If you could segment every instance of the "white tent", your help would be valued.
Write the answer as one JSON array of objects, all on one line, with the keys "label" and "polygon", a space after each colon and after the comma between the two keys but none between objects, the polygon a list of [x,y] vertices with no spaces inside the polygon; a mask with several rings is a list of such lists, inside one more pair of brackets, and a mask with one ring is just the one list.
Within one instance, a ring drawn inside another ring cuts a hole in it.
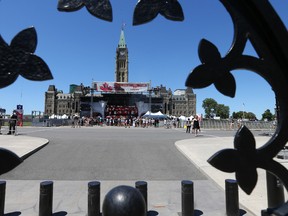
[{"label": "white tent", "polygon": [[181,120],[186,120],[186,117],[182,115],[178,118]]},{"label": "white tent", "polygon": [[161,111],[159,111],[157,112],[152,114],[156,115],[160,115],[158,116],[164,115]]},{"label": "white tent", "polygon": [[153,113],[149,111],[148,111],[142,116],[144,117],[159,118],[167,118],[167,115],[164,114],[160,111],[159,111],[155,113]]},{"label": "white tent", "polygon": [[188,118],[191,120],[194,118],[192,115],[189,117],[186,117],[186,120],[188,120]]},{"label": "white tent", "polygon": [[57,115],[53,114],[48,118],[53,119],[57,117],[55,116]]},{"label": "white tent", "polygon": [[142,116],[149,116],[153,114],[149,111],[148,111]]},{"label": "white tent", "polygon": [[50,116],[49,119],[61,119],[62,117],[63,116],[53,114],[53,115]]},{"label": "white tent", "polygon": [[63,119],[68,119],[68,115],[64,114],[60,117]]}]

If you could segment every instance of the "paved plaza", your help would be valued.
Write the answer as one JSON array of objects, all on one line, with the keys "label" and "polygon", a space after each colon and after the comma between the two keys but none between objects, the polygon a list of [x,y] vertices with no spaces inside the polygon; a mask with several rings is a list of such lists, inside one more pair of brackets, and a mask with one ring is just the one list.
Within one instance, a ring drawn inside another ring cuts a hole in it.
[{"label": "paved plaza", "polygon": [[[167,216],[178,215],[181,211],[181,180],[192,180],[194,184],[195,207],[197,215],[225,215],[225,196],[224,187],[225,179],[235,179],[234,174],[224,173],[215,169],[207,163],[207,159],[219,150],[233,147],[233,136],[236,131],[215,131],[203,130],[199,136],[185,133],[184,129],[144,128],[85,127],[81,128],[58,127],[56,128],[19,128],[17,136],[5,135],[0,135],[0,146],[14,152],[20,157],[24,157],[24,162],[8,173],[1,175],[1,179],[7,181],[6,194],[5,213],[21,212],[22,215],[38,215],[39,184],[43,181],[51,179],[54,183],[53,212],[62,215],[82,216],[87,215],[87,198],[88,182],[96,180],[101,182],[101,204],[108,191],[119,185],[126,185],[135,186],[135,181],[143,180],[148,182],[148,211]],[[265,174],[264,170],[258,170],[259,180],[251,196],[247,196],[239,189],[240,208],[243,215],[260,215],[261,210],[267,207]],[[261,131],[255,133],[257,147],[261,146],[268,140],[270,136],[260,136]],[[81,143],[76,139],[80,136],[84,137]],[[108,159],[107,153],[112,154]],[[285,166],[286,160],[281,161]],[[117,165],[110,161],[116,161]],[[90,159],[85,163],[86,158]]]}]

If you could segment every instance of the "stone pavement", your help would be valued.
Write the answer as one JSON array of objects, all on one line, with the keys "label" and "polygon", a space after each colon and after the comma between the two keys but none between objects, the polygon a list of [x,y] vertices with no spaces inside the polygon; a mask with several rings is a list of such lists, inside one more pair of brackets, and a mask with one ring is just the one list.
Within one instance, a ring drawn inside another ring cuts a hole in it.
[{"label": "stone pavement", "polygon": [[[212,167],[207,161],[213,154],[220,150],[229,148],[233,148],[233,137],[214,137],[212,138],[201,138],[193,140],[193,145],[189,144],[190,140],[182,140],[175,143],[176,147],[195,165],[204,173],[210,178],[214,181],[224,190],[225,188],[225,179],[235,179],[235,173],[226,173],[218,170]],[[266,172],[261,169],[257,169],[258,177],[258,182],[251,195],[248,195],[239,188],[239,201],[243,207],[249,210],[256,215],[260,215],[261,210],[267,208],[267,199],[266,176]],[[264,144],[271,137],[265,136],[255,136],[256,144],[256,148],[258,148]],[[288,160],[276,159],[274,160],[281,162],[288,169]],[[287,200],[287,192],[285,196]]]},{"label": "stone pavement", "polygon": [[[219,150],[226,148],[232,148],[233,144],[233,137],[207,137],[200,135],[198,137],[179,141],[174,144],[178,149],[181,152],[208,177],[208,180],[194,181],[194,192],[196,215],[225,215],[225,179],[235,179],[234,174],[220,172],[207,163],[207,159]],[[80,216],[87,215],[87,207],[88,181],[52,181],[54,182],[53,209],[54,214],[59,216],[66,215]],[[7,180],[6,190],[5,213],[11,213],[19,216],[19,212],[23,215],[35,216],[38,215],[39,189],[41,181]],[[171,181],[148,181],[148,210],[152,211],[151,215],[159,215],[164,216],[181,215],[181,182]],[[8,149],[24,159],[43,147],[50,142],[46,139],[32,137],[24,135],[12,136],[14,135],[0,135],[0,147]],[[258,182],[256,187],[250,196],[247,195],[239,189],[239,194],[240,208],[248,215],[260,215],[261,210],[267,208],[266,189],[266,178],[264,170],[258,170]],[[101,185],[101,203],[109,190],[116,186],[123,185],[135,186],[135,181],[100,181]],[[257,148],[265,143],[270,137],[263,136],[256,137]],[[288,164],[288,160],[280,160],[284,165]]]},{"label": "stone pavement", "polygon": [[2,135],[4,134],[0,135],[0,147],[3,148],[7,149],[13,152],[17,155],[24,160],[25,159],[49,143],[49,140],[42,138],[18,135]]}]

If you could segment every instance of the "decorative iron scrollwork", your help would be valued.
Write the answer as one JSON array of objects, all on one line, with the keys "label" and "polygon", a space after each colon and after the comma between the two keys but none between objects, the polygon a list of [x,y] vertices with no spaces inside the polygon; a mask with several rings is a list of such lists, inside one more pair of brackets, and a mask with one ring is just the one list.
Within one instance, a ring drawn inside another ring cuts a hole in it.
[{"label": "decorative iron scrollwork", "polygon": [[101,19],[108,21],[112,21],[113,19],[112,8],[111,4],[109,0],[59,0],[58,3],[58,10],[61,11],[70,12],[78,10],[85,6],[90,13],[94,16]]},{"label": "decorative iron scrollwork", "polygon": [[[178,0],[139,0],[135,8],[133,18],[133,25],[138,25],[143,24],[149,22],[155,18],[159,14],[163,15],[167,19],[175,21],[183,21],[184,19],[182,8]],[[58,10],[61,11],[72,12],[80,9],[85,6],[90,13],[94,16],[101,19],[112,22],[113,18],[112,7],[109,0],[58,0]]]},{"label": "decorative iron scrollwork", "polygon": [[[194,88],[202,88],[214,84],[218,91],[227,96],[234,97],[236,89],[235,80],[230,71],[238,69],[246,69],[255,72],[261,76],[271,85],[276,97],[276,102],[279,108],[277,127],[275,133],[267,143],[258,149],[255,148],[255,140],[252,133],[244,125],[239,129],[234,140],[234,149],[225,149],[218,152],[208,160],[211,165],[225,172],[235,172],[239,186],[248,194],[252,192],[257,182],[257,175],[256,168],[262,168],[272,173],[278,177],[288,190],[288,170],[273,159],[281,149],[285,146],[288,139],[287,128],[288,130],[288,98],[287,93],[288,79],[288,37],[286,28],[269,2],[265,0],[261,1],[256,0],[244,1],[222,0],[222,2],[230,14],[234,24],[234,38],[233,43],[227,54],[222,58],[217,48],[210,42],[203,39],[200,43],[198,53],[202,64],[195,68],[186,80],[186,86]],[[259,57],[259,58],[243,54],[247,40],[250,40]]]},{"label": "decorative iron scrollwork", "polygon": [[134,11],[133,20],[133,25],[138,25],[143,24],[149,22],[155,18],[159,14],[163,15],[165,18],[170,20],[177,21],[183,21],[184,17],[181,5],[180,4],[177,0],[140,0],[137,4]]},{"label": "decorative iron scrollwork", "polygon": [[[231,70],[244,69],[252,71],[264,78],[271,86],[275,94],[277,109],[277,126],[275,132],[268,142],[258,149],[253,135],[246,126],[242,126],[238,131],[234,140],[234,148],[221,150],[213,155],[208,161],[211,165],[225,172],[235,172],[237,181],[240,187],[248,194],[252,192],[257,182],[257,168],[265,169],[278,177],[288,190],[288,170],[273,159],[286,144],[288,140],[288,96],[287,92],[288,82],[288,37],[287,30],[268,0],[243,0],[239,1],[231,0],[220,0],[231,16],[234,26],[234,40],[227,54],[223,58],[214,43],[202,39],[199,46],[199,56],[202,64],[195,68],[186,80],[186,86],[194,88],[203,88],[213,84],[220,93],[233,98],[236,91],[236,83]],[[6,87],[14,82],[19,75],[31,80],[42,80],[53,79],[48,67],[42,59],[33,54],[36,48],[37,36],[34,28],[29,28],[19,33],[12,41],[9,47],[0,36],[0,88]],[[138,25],[146,23],[156,18],[159,14],[170,20],[183,21],[184,17],[181,5],[177,0],[139,0],[135,8],[133,16],[133,25]],[[58,0],[58,11],[76,11],[85,6],[91,14],[101,19],[109,21],[113,21],[112,8],[109,0]],[[249,39],[259,57],[249,56],[243,53]]]},{"label": "decorative iron scrollwork", "polygon": [[29,80],[36,81],[42,81],[52,79],[53,77],[47,64],[39,57],[34,54],[37,44],[37,36],[35,28],[31,27],[20,32],[15,36],[11,42],[10,46],[5,42],[0,35],[0,88],[3,88],[13,83],[18,77],[20,75]]}]

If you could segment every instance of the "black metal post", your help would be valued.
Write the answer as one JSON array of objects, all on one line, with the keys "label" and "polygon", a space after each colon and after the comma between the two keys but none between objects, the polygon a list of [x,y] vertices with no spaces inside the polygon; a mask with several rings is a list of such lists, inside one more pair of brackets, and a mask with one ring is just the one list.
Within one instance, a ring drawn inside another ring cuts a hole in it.
[{"label": "black metal post", "polygon": [[182,216],[193,216],[194,214],[194,189],[193,182],[188,180],[184,180],[181,182],[182,188]]},{"label": "black metal post", "polygon": [[96,181],[93,181],[88,183],[88,216],[100,216],[100,182]]},{"label": "black metal post", "polygon": [[137,188],[142,195],[145,201],[146,205],[146,208],[148,211],[147,204],[148,206],[147,201],[147,182],[143,181],[139,181],[135,182],[135,184],[136,190]]},{"label": "black metal post", "polygon": [[151,85],[150,83],[150,89],[148,90],[149,92],[149,113],[150,111],[149,116],[149,120],[151,117],[151,112],[152,114],[151,107],[151,96],[152,92]]},{"label": "black metal post", "polygon": [[285,202],[283,185],[279,179],[274,175],[271,173],[267,171],[266,172],[266,178],[267,190],[268,208],[275,208],[281,206]]},{"label": "black metal post", "polygon": [[91,102],[90,111],[90,117],[92,120],[93,116],[93,106],[94,98],[93,100],[94,94],[93,96],[94,90],[93,88],[89,89],[91,90],[91,99],[90,104]]},{"label": "black metal post", "polygon": [[239,202],[238,187],[237,180],[227,179],[225,181],[225,185],[226,203],[226,212],[227,216],[239,216]]},{"label": "black metal post", "polygon": [[40,186],[40,190],[39,207],[39,216],[50,216],[52,215],[53,197],[53,182],[51,181],[43,181],[45,182],[41,182]]},{"label": "black metal post", "polygon": [[0,181],[0,216],[3,216],[4,215],[5,201],[5,197],[6,185],[6,181]]}]

